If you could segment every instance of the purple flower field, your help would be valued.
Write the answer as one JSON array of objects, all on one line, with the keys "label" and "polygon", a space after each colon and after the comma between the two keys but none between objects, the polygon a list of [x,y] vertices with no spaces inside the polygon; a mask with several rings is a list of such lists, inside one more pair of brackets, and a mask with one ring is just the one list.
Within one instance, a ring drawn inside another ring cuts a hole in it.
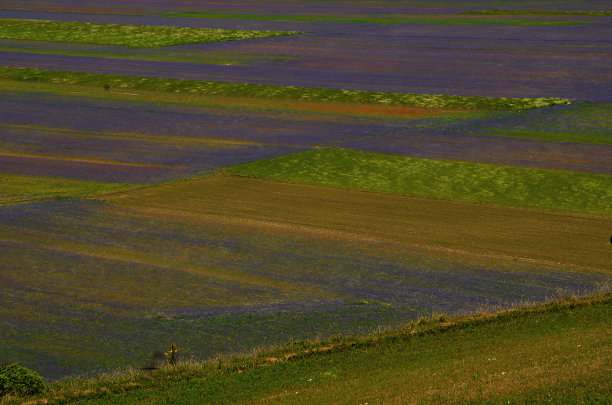
[{"label": "purple flower field", "polygon": [[[251,349],[259,345],[339,333],[363,332],[409,320],[420,314],[470,312],[483,308],[504,307],[527,301],[540,301],[561,292],[586,294],[598,290],[611,279],[606,274],[573,272],[561,267],[549,268],[485,260],[474,257],[441,255],[435,250],[382,243],[322,239],[305,234],[217,224],[188,224],[133,212],[93,201],[64,200],[7,206],[0,210],[0,247],[3,259],[0,275],[3,285],[1,303],[3,339],[0,356],[35,367],[50,378],[137,363],[172,339],[195,358],[206,358],[218,352]],[[66,346],[79,350],[82,360],[67,355]],[[112,349],[116,356],[104,360],[104,352]]]},{"label": "purple flower field", "polygon": [[[366,112],[368,105],[326,102],[313,106],[299,100],[267,104],[265,99],[251,99],[242,104],[229,97],[203,99],[171,93],[0,80],[0,176],[29,175],[43,183],[49,177],[154,187],[160,183],[207,175],[229,166],[319,147],[337,147],[407,156],[612,175],[612,16],[512,16],[507,18],[594,21],[577,25],[452,25],[439,22],[390,24],[331,21],[319,22],[163,17],[164,13],[191,11],[290,16],[455,18],[459,12],[500,8],[500,2],[477,0],[466,6],[459,2],[365,1],[340,2],[312,1],[112,1],[38,0],[24,2],[0,0],[0,18],[304,32],[291,36],[156,48],[154,54],[183,55],[183,62],[120,58],[127,48],[78,44],[69,49],[93,50],[99,57],[62,54],[62,44],[48,44],[53,54],[27,52],[28,44],[0,39],[0,66],[21,67],[138,76],[352,90],[489,97],[559,97],[572,102],[525,111],[443,110],[427,115]],[[610,289],[611,273],[530,259],[446,251],[436,247],[335,237],[259,224],[229,224],[214,218],[190,220],[155,215],[143,209],[122,207],[90,197],[0,205],[0,363],[17,361],[51,379],[144,364],[150,354],[176,341],[182,356],[198,359],[301,339],[366,332],[437,313],[464,313],[542,301],[560,294],[584,295]],[[502,8],[526,10],[612,10],[608,0],[578,2],[512,2]],[[197,62],[199,54],[254,56],[237,65]],[[35,48],[45,51],[44,41]]]}]

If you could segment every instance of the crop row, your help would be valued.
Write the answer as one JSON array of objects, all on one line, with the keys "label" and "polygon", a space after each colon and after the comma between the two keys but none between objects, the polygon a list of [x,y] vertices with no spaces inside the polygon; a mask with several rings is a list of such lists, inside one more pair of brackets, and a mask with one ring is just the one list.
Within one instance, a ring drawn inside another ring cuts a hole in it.
[{"label": "crop row", "polygon": [[133,48],[140,48],[159,47],[192,43],[200,43],[271,37],[282,35],[289,35],[298,34],[299,32],[248,31],[240,30],[208,29],[200,28],[126,25],[72,22],[41,20],[0,19],[0,38],[19,40],[98,44],[127,46]]},{"label": "crop row", "polygon": [[566,103],[570,100],[556,98],[515,98],[471,97],[448,95],[434,95],[357,91],[336,89],[265,85],[261,84],[218,82],[117,75],[47,70],[31,68],[0,67],[0,78],[13,80],[90,86],[140,90],[146,90],[234,97],[272,98],[305,101],[322,101],[405,106],[448,109],[470,109],[518,111],[547,106]]}]

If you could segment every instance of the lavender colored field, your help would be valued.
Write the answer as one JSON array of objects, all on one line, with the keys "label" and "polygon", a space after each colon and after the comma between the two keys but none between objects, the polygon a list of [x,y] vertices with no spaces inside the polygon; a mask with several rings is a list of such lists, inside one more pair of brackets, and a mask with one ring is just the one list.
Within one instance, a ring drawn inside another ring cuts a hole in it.
[{"label": "lavender colored field", "polygon": [[303,148],[259,143],[206,138],[197,136],[189,137],[174,134],[158,135],[147,133],[92,131],[29,126],[0,125],[0,170],[6,173],[55,176],[59,177],[112,182],[146,183],[199,174],[209,173],[217,169],[234,163],[250,161],[280,155]]},{"label": "lavender colored field", "polygon": [[[243,54],[291,56],[295,58],[229,70],[220,66],[201,66],[188,63],[173,64],[106,59],[95,62],[86,57],[58,55],[37,55],[21,53],[1,54],[5,65],[124,74],[132,74],[136,68],[152,76],[287,85],[432,94],[440,93],[481,96],[543,97],[547,96],[579,99],[587,101],[611,101],[609,25],[611,17],[603,17],[598,23],[577,27],[534,27],[454,26],[411,24],[373,25],[333,23],[278,23],[273,21],[255,22],[227,20],[175,19],[167,17],[139,16],[110,16],[51,14],[46,16],[33,13],[32,17],[53,19],[94,21],[160,25],[188,25],[195,27],[284,30],[296,28],[310,33],[302,36],[209,44],[184,45],[176,48],[185,51],[227,52]],[[28,18],[28,12],[3,11],[0,16]]]},{"label": "lavender colored field", "polygon": [[221,224],[214,221],[194,224],[145,214],[92,201],[65,200],[4,207],[0,208],[0,249],[3,258],[0,273],[5,294],[0,295],[3,342],[0,353],[4,359],[17,360],[51,378],[142,363],[150,352],[161,349],[172,339],[183,349],[182,355],[203,358],[219,352],[251,349],[258,346],[339,333],[373,330],[380,325],[393,325],[425,313],[473,311],[482,307],[501,307],[524,301],[542,300],[558,291],[586,293],[597,290],[610,281],[609,274],[572,272],[562,266],[539,268],[526,262],[494,261],[463,254],[441,256],[434,250],[382,242],[322,238],[313,234],[289,232],[272,228]]},{"label": "lavender colored field", "polygon": [[[220,167],[275,156],[316,146],[343,146],[364,150],[418,157],[442,158],[540,168],[564,169],[605,174],[612,173],[612,146],[606,145],[571,144],[541,140],[537,141],[478,135],[484,133],[495,135],[520,128],[521,122],[533,123],[534,128],[554,125],[555,133],[572,132],[582,139],[600,142],[608,137],[609,125],[598,111],[605,111],[606,106],[574,104],[519,113],[480,113],[469,116],[405,119],[351,115],[346,113],[306,111],[289,115],[281,109],[251,108],[235,108],[218,104],[192,105],[186,99],[176,98],[174,103],[167,102],[170,97],[127,95],[99,90],[86,99],[87,92],[79,88],[72,90],[57,86],[46,89],[30,88],[39,92],[5,91],[6,96],[1,102],[0,149],[2,170],[8,173],[39,175],[52,174],[59,176],[104,181],[148,182],[210,172]],[[58,89],[63,89],[65,96],[52,95]],[[69,94],[73,90],[81,91],[81,95]]]},{"label": "lavender colored field", "polygon": [[203,63],[225,65],[242,65],[284,60],[292,58],[284,55],[266,55],[238,54],[230,52],[206,52],[199,50],[194,50],[172,49],[174,50],[152,48],[138,49],[127,48],[119,46],[44,42],[17,40],[0,40],[0,50],[5,51],[50,54],[57,54],[113,58],[192,63]]}]

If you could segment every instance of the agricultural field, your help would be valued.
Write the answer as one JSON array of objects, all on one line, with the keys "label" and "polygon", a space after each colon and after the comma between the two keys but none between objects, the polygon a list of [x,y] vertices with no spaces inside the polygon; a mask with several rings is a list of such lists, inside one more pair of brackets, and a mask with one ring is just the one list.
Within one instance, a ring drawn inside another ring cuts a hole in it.
[{"label": "agricultural field", "polygon": [[[201,360],[312,340],[323,342],[339,336],[364,336],[404,327],[419,318],[443,313],[448,317],[510,309],[559,297],[605,297],[596,309],[583,308],[564,317],[555,337],[572,330],[571,345],[580,338],[566,319],[593,316],[582,333],[609,352],[604,322],[612,277],[612,7],[604,1],[521,2],[510,5],[484,0],[461,3],[440,1],[305,1],[179,2],[170,0],[73,2],[68,0],[0,1],[0,364],[18,362],[52,381],[145,365],[152,354],[175,342],[183,359]],[[499,401],[511,394],[496,386],[473,392],[418,394],[423,401]],[[574,372],[587,396],[607,362],[598,357],[589,373]],[[550,384],[570,396],[567,378],[548,373]],[[497,324],[482,332],[483,347],[494,347]],[[390,370],[370,379],[387,379],[398,366],[398,359],[385,361]],[[543,395],[534,384],[531,397],[507,397],[525,402]],[[244,393],[217,401],[249,401],[254,398]],[[366,349],[355,353],[362,365],[372,361]],[[379,397],[359,391],[350,403]],[[342,401],[323,396],[320,386],[308,399]],[[588,360],[567,357],[576,371]],[[394,354],[405,350],[403,342],[385,348]],[[343,393],[356,383],[349,378],[341,383]],[[471,348],[476,339],[456,332]],[[509,344],[525,331],[501,340]],[[445,338],[442,334],[427,338],[434,343]],[[288,402],[309,401],[281,396]],[[545,330],[537,327],[529,339]],[[335,355],[338,362],[350,351]]]}]

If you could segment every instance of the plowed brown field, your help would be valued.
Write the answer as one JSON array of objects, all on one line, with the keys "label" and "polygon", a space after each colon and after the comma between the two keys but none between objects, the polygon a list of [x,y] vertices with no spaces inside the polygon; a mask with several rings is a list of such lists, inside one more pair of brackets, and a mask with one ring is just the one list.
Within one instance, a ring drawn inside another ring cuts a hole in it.
[{"label": "plowed brown field", "polygon": [[214,221],[247,224],[318,233],[337,238],[384,240],[399,243],[422,245],[447,250],[539,262],[545,264],[577,266],[577,270],[596,270],[612,273],[612,249],[609,239],[612,228],[612,218],[608,218],[468,203],[408,197],[285,183],[256,179],[218,175],[205,178],[114,194],[107,197],[113,203],[174,218],[184,218],[189,221]]}]

